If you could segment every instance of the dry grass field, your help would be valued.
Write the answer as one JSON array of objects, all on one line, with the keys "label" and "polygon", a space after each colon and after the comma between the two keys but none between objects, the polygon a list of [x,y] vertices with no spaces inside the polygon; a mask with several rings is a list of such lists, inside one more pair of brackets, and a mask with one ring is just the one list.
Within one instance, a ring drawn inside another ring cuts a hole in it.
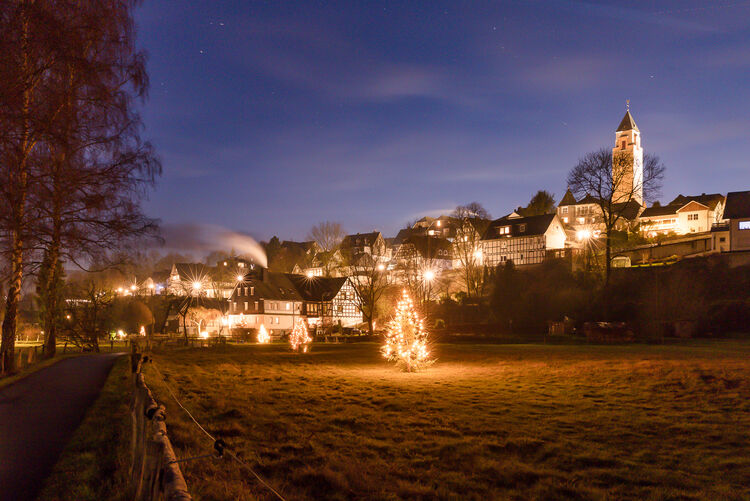
[{"label": "dry grass field", "polygon": [[[156,364],[187,407],[214,434],[221,437],[289,499],[750,499],[750,342],[719,342],[672,346],[434,345],[435,364],[422,373],[404,374],[382,360],[376,344],[314,345],[311,354],[292,354],[284,345],[249,346],[161,351],[155,355]],[[195,499],[272,499],[249,473],[228,460],[207,459],[181,465]],[[159,399],[167,405],[169,430],[179,458],[206,453],[211,445],[174,403],[152,367],[146,367],[146,378]]]}]

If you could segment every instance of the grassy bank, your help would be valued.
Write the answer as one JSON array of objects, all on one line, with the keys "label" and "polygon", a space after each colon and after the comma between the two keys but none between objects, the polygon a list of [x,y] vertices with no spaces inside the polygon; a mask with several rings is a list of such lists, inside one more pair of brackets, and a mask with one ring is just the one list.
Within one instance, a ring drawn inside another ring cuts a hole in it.
[{"label": "grassy bank", "polygon": [[[653,346],[437,345],[432,348],[438,362],[421,374],[403,374],[380,358],[377,344],[317,345],[306,355],[293,355],[282,345],[170,350],[156,354],[156,363],[185,404],[210,431],[224,440],[290,499],[506,499],[738,499],[750,497],[750,456],[750,342],[714,342],[685,345]],[[247,471],[225,460],[198,460],[181,465],[195,499],[271,499]],[[151,366],[146,369],[148,383],[168,409],[168,427],[179,458],[206,453],[211,445],[173,402]]]},{"label": "grassy bank", "polygon": [[116,362],[98,398],[88,411],[83,421],[64,450],[51,475],[44,483],[39,500],[124,500],[129,499],[127,488],[129,462],[130,418],[129,412],[130,384],[129,361],[128,357],[120,357]]}]

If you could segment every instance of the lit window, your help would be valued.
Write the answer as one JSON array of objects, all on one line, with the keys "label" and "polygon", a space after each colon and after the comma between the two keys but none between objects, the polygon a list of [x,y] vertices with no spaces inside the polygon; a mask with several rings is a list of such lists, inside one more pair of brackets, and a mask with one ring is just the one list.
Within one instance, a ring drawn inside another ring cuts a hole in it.
[{"label": "lit window", "polygon": [[562,220],[563,218],[563,223],[567,224],[568,222],[568,217],[563,217]]},{"label": "lit window", "polygon": [[280,321],[279,317],[275,317],[275,323],[278,324],[280,323]]},{"label": "lit window", "polygon": [[259,308],[259,303],[260,302],[256,301],[254,303],[254,308],[257,312]]},{"label": "lit window", "polygon": [[740,221],[739,224],[739,230],[750,230],[750,220],[748,221]]},{"label": "lit window", "polygon": [[498,227],[498,234],[501,235],[508,235],[510,232],[510,226],[501,226],[503,227]]},{"label": "lit window", "polygon": [[291,306],[290,303],[286,303],[286,310],[290,310]]},{"label": "lit window", "polygon": [[244,302],[244,308],[246,312],[248,309],[248,302]]},{"label": "lit window", "polygon": [[567,206],[562,208],[562,214],[567,214],[568,212],[568,208]]},{"label": "lit window", "polygon": [[519,232],[521,232],[522,233],[526,231],[526,226],[528,226],[524,223],[519,225]]},{"label": "lit window", "polygon": [[698,214],[696,213],[692,214],[688,214],[688,220],[691,221],[697,221],[698,219]]}]

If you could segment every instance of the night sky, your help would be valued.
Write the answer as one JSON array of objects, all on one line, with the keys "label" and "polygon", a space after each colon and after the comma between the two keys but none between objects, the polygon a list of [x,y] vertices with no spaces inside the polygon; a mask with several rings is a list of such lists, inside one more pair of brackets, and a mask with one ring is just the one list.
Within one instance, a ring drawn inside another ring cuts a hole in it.
[{"label": "night sky", "polygon": [[313,224],[325,220],[341,221],[348,232],[379,230],[392,237],[407,220],[448,212],[458,204],[477,200],[497,218],[526,202],[537,189],[548,189],[561,199],[567,173],[584,152],[611,145],[627,99],[643,137],[644,151],[660,155],[667,166],[662,203],[679,194],[750,190],[750,2],[612,2],[608,4],[563,1],[529,2],[292,2],[202,1],[147,1],[136,13],[140,46],[149,53],[150,97],[143,111],[147,136],[155,144],[164,164],[164,174],[146,206],[149,215],[161,218],[166,225],[193,222],[220,225],[262,238],[302,239]]}]

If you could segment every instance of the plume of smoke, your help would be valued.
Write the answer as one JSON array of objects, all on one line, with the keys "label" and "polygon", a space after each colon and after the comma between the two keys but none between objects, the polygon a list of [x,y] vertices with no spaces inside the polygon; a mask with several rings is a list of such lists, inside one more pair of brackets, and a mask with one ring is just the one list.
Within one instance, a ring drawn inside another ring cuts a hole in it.
[{"label": "plume of smoke", "polygon": [[227,251],[232,249],[240,255],[246,257],[262,267],[267,267],[267,257],[263,248],[256,240],[248,235],[240,233],[216,225],[198,224],[192,223],[190,224],[179,224],[163,225],[161,228],[166,248],[179,252],[189,252],[193,251],[206,254],[213,251]]}]

